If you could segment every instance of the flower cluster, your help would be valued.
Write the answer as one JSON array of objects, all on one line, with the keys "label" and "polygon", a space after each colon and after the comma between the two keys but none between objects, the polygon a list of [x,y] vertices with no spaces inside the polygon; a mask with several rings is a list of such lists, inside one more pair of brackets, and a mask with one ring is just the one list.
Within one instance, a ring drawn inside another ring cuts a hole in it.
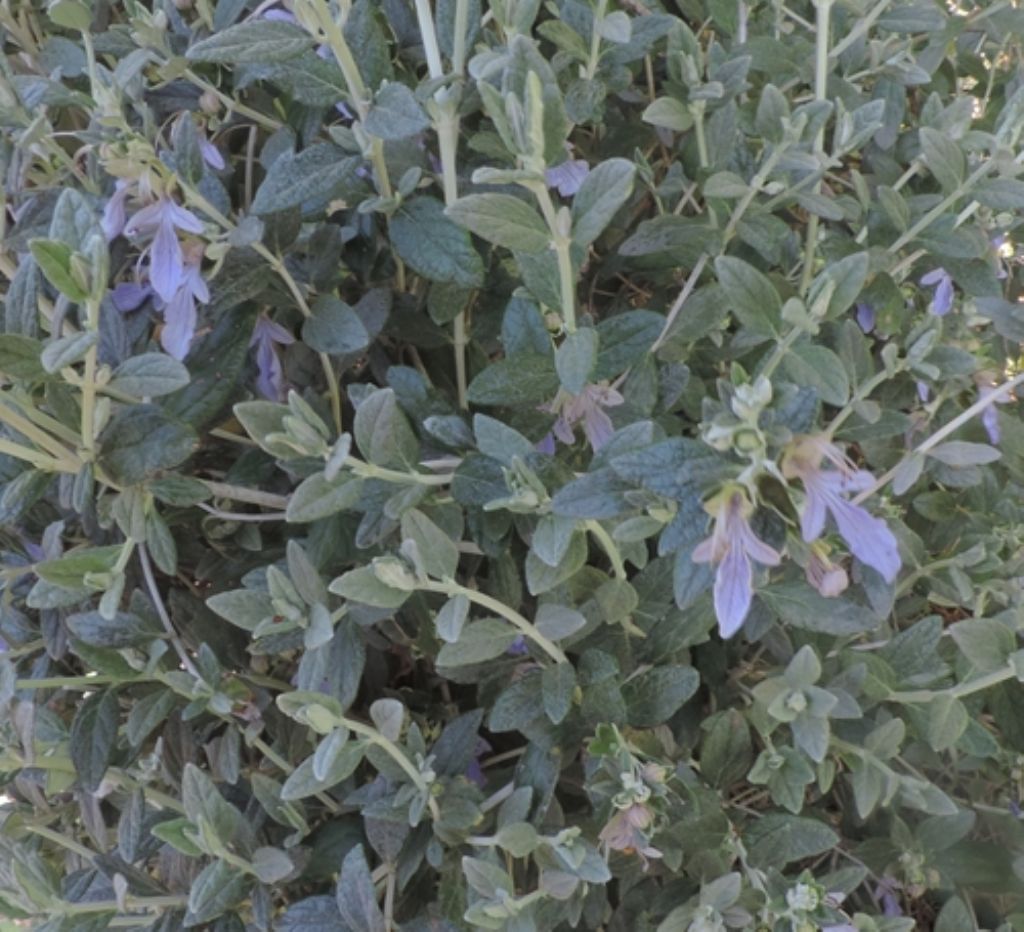
[{"label": "flower cluster", "polygon": [[[850,499],[851,494],[872,489],[875,481],[871,473],[857,468],[835,445],[820,436],[797,439],[784,454],[781,472],[788,479],[799,479],[805,496],[799,526],[804,543],[815,543],[825,533],[827,518],[831,516],[838,532],[858,560],[876,571],[891,584],[902,566],[897,541],[887,524]],[[696,563],[717,563],[713,600],[721,634],[728,639],[739,630],[749,612],[753,595],[753,562],[769,568],[780,564],[781,554],[756,536],[748,523],[754,507],[742,488],[728,485],[705,506],[715,519],[712,535],[695,547],[690,558]],[[808,581],[825,597],[836,597],[850,585],[846,571],[828,559],[827,552],[818,546],[811,548],[806,570]]]}]

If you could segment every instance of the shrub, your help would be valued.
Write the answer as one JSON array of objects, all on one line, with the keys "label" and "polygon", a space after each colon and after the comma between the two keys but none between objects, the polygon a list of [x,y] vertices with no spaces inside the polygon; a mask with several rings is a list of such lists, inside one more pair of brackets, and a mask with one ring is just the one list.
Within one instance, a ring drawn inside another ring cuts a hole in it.
[{"label": "shrub", "polygon": [[118,928],[373,932],[386,929],[871,930],[1023,928],[1021,563],[1024,436],[1015,401],[1024,317],[1015,233],[1022,217],[1023,15],[1014,2],[657,0],[325,0],[128,3],[3,4],[4,317],[0,345],[0,509],[3,531],[0,771],[4,773],[0,914],[52,932]]}]

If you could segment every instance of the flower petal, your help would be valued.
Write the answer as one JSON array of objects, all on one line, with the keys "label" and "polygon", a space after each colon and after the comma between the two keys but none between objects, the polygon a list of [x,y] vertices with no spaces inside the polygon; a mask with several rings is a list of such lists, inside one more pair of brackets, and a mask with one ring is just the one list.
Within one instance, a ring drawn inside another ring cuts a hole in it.
[{"label": "flower petal", "polygon": [[805,477],[804,482],[806,495],[804,510],[801,516],[801,530],[804,541],[810,542],[820,537],[824,530],[826,517],[826,502],[821,490],[810,477]]},{"label": "flower petal", "polygon": [[714,605],[720,633],[723,638],[730,638],[739,631],[749,611],[752,599],[752,567],[743,549],[736,546],[731,546],[718,568],[714,589]]},{"label": "flower petal", "polygon": [[200,150],[205,163],[215,170],[219,171],[225,169],[225,162],[221,153],[212,142],[204,138],[200,137],[198,141]]},{"label": "flower petal", "polygon": [[608,415],[595,405],[586,411],[584,417],[584,431],[592,449],[595,453],[608,443],[614,433],[614,427]]},{"label": "flower petal", "polygon": [[119,283],[112,289],[111,300],[115,308],[122,313],[127,313],[138,309],[152,293],[152,289],[133,281]]},{"label": "flower petal", "polygon": [[781,555],[773,548],[755,536],[748,524],[744,522],[743,527],[739,535],[743,548],[752,559],[765,566],[777,566],[781,561]]},{"label": "flower petal", "polygon": [[160,225],[164,210],[162,201],[156,201],[135,212],[132,216],[124,225],[123,231],[126,236],[133,237],[149,233]]},{"label": "flower petal", "polygon": [[160,341],[165,351],[179,361],[187,356],[197,323],[197,317],[194,299],[187,288],[181,288],[164,310],[164,326],[161,332]]},{"label": "flower petal", "polygon": [[930,286],[938,283],[944,278],[948,277],[945,269],[940,266],[924,274],[919,281],[920,285]]},{"label": "flower petal", "polygon": [[149,263],[150,281],[154,290],[166,303],[171,301],[183,283],[183,263],[180,244],[170,222],[161,222],[149,250]]},{"label": "flower petal", "polygon": [[714,558],[714,545],[715,539],[713,534],[696,545],[693,550],[691,556],[691,560],[696,563],[705,563],[712,562]]},{"label": "flower petal", "polygon": [[166,213],[174,227],[185,232],[196,234],[202,233],[204,228],[202,222],[195,214],[169,199],[166,202]]},{"label": "flower petal", "polygon": [[848,545],[852,553],[863,563],[875,569],[890,583],[895,579],[902,565],[895,536],[883,520],[873,516],[860,506],[837,497],[829,499],[829,506],[839,532]]},{"label": "flower petal", "polygon": [[942,278],[939,282],[930,306],[930,311],[936,316],[944,316],[950,311],[953,305],[954,297],[954,286],[951,278],[947,275]]}]

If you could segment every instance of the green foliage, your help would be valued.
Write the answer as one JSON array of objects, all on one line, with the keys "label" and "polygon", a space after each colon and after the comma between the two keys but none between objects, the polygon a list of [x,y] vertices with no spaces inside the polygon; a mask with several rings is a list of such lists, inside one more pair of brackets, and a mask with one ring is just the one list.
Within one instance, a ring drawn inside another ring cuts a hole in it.
[{"label": "green foliage", "polygon": [[1024,928],[1024,651],[1021,647],[1024,439],[1014,390],[1024,381],[1022,13],[1014,2],[663,0],[201,0],[152,5],[59,1],[1,6],[0,157],[6,183],[0,327],[0,929],[307,932],[449,929],[837,932]]}]

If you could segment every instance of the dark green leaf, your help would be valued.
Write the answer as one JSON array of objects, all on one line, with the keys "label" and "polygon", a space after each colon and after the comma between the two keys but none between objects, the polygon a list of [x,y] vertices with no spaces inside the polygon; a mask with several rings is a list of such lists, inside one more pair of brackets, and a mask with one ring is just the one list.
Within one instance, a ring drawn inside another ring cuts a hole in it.
[{"label": "dark green leaf", "polygon": [[101,782],[112,757],[117,736],[119,709],[116,691],[111,688],[88,697],[78,709],[72,722],[69,739],[70,755],[82,787],[91,792],[96,790]]}]

